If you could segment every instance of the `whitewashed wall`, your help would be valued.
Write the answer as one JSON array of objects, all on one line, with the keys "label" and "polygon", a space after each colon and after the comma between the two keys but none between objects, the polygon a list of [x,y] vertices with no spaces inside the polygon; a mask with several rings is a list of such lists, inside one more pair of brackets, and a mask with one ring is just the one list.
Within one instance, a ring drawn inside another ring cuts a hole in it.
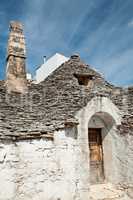
[{"label": "whitewashed wall", "polygon": [[36,70],[36,75],[35,80],[36,78],[36,83],[40,83],[42,81],[48,76],[56,69],[62,64],[70,59],[60,54],[57,53],[49,59]]},{"label": "whitewashed wall", "polygon": [[[82,109],[78,112],[77,111],[76,118],[77,118],[79,122],[78,131],[79,142],[83,141],[81,147],[84,152],[84,157],[86,154],[86,158],[89,154],[89,148],[85,148],[87,147],[88,137],[88,127],[91,126],[92,128],[91,118],[97,114],[103,120],[104,124],[103,131],[102,129],[103,142],[104,164],[105,164],[104,169],[105,167],[105,182],[110,182],[116,185],[120,184],[123,185],[125,184],[127,186],[132,185],[133,187],[133,141],[132,136],[127,134],[123,136],[119,134],[117,129],[116,126],[121,124],[121,113],[120,111],[108,98],[104,97],[94,97],[87,105],[87,106]],[[97,118],[98,125],[99,127],[99,122]],[[112,122],[109,120],[112,118]]]},{"label": "whitewashed wall", "polygon": [[14,143],[0,143],[0,180],[1,184],[0,191],[0,200],[67,200],[71,200],[76,199],[77,191],[77,184],[79,181],[78,177],[76,177],[76,170],[80,164],[77,155],[77,141],[75,138],[75,128],[55,132],[54,137],[55,135],[54,141],[46,140],[43,139],[39,140],[30,140],[22,141]]}]

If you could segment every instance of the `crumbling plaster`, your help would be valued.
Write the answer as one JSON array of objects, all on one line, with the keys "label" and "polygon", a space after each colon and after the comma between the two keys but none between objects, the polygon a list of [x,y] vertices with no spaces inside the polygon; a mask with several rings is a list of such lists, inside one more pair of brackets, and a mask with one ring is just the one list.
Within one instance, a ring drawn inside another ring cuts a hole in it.
[{"label": "crumbling plaster", "polygon": [[76,175],[77,162],[79,162],[77,159],[77,146],[75,137],[77,133],[75,128],[67,128],[64,130],[56,131],[54,134],[54,140],[40,139],[27,140],[15,142],[7,142],[1,143],[0,147],[1,151],[0,160],[0,178],[2,185],[0,188],[0,199],[3,200],[45,200],[43,199],[50,200],[71,200],[75,199],[79,194],[77,191],[77,185],[79,181],[78,177]]}]

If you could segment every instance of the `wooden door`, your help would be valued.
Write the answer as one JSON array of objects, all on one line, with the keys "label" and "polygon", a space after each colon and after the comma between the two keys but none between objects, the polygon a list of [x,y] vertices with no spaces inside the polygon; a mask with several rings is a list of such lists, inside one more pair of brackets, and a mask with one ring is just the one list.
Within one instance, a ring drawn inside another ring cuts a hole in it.
[{"label": "wooden door", "polygon": [[95,128],[91,128],[88,130],[89,138],[88,136],[89,141],[89,145],[90,159],[90,181],[92,184],[99,183],[103,182],[104,178],[104,174],[103,161],[103,155],[102,142],[101,129]]}]

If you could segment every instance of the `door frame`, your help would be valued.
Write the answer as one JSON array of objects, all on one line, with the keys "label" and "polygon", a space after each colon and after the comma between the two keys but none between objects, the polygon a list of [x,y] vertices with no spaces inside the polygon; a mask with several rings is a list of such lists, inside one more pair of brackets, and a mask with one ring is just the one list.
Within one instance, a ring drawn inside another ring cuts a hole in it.
[{"label": "door frame", "polygon": [[[103,150],[102,133],[102,128],[88,128],[88,141],[89,153],[89,157],[90,163],[89,161],[90,169],[90,182],[93,184],[103,183],[105,179],[104,170],[104,159]],[[94,133],[94,137],[93,135]],[[91,154],[92,152],[92,156]]]}]

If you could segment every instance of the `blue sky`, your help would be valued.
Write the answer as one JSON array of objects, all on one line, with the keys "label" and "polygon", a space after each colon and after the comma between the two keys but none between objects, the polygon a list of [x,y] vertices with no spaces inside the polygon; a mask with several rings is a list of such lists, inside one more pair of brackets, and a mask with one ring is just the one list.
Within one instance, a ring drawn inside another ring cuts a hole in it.
[{"label": "blue sky", "polygon": [[67,56],[71,56],[74,52],[79,53],[82,60],[89,64],[105,75],[106,79],[114,84],[122,86],[133,85],[133,0],[58,0],[20,0],[22,1],[14,0],[1,0],[0,3],[0,73],[0,79],[4,79],[5,69],[6,45],[7,47],[8,32],[9,22],[12,20],[20,20],[24,25],[24,29],[27,47],[27,70],[33,73],[36,67],[43,62],[42,55],[50,56],[57,52],[61,53]]}]

